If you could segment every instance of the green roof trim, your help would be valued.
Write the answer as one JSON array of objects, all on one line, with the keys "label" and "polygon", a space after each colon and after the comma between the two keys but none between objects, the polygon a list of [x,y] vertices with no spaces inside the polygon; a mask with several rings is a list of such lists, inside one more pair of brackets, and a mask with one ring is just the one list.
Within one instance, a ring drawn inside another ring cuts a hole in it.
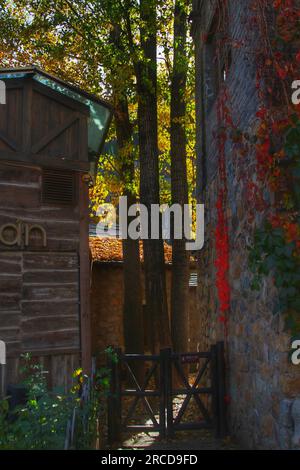
[{"label": "green roof trim", "polygon": [[30,75],[35,80],[45,86],[72,99],[84,104],[89,107],[90,113],[88,120],[88,141],[89,157],[90,161],[95,162],[103,147],[109,126],[112,118],[113,108],[109,103],[79,88],[43,71],[36,67],[29,67],[27,68],[0,69],[0,79],[11,79],[24,78]]}]

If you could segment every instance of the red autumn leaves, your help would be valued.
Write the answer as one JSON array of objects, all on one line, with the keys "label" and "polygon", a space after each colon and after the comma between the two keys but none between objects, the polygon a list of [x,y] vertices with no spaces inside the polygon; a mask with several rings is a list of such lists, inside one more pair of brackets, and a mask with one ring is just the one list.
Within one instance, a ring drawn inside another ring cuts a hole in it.
[{"label": "red autumn leaves", "polygon": [[229,242],[227,222],[224,211],[224,190],[220,190],[216,205],[217,211],[217,217],[218,221],[215,233],[216,245],[216,258],[215,265],[217,269],[216,278],[216,288],[217,286],[221,314],[219,317],[219,321],[226,323],[227,319],[224,314],[224,313],[228,311],[230,304],[230,289],[228,280],[229,260]]},{"label": "red autumn leaves", "polygon": [[259,180],[263,181],[269,174],[271,168],[273,164],[274,160],[273,156],[271,155],[270,148],[271,144],[269,135],[268,137],[267,135],[264,140],[261,144],[257,144],[256,147],[257,170],[257,173]]},{"label": "red autumn leaves", "polygon": [[257,136],[259,141],[256,145],[256,154],[257,174],[258,180],[264,184],[267,183],[272,191],[276,191],[279,187],[282,176],[280,168],[278,164],[279,160],[285,157],[285,153],[283,149],[276,152],[272,149],[271,142],[271,136],[281,135],[289,127],[290,123],[288,118],[275,120],[274,117],[270,117],[270,114],[266,108],[262,108],[256,113],[256,117],[260,120],[260,123],[257,132]]},{"label": "red autumn leaves", "polygon": [[[291,43],[298,38],[300,18],[300,11],[295,1],[296,0],[274,0],[273,6],[277,13],[276,22],[276,33],[285,43]],[[288,61],[282,62],[282,55],[279,51],[274,54],[275,63],[274,63],[278,77],[283,80],[287,79],[288,77],[293,76],[296,71],[297,64],[300,64],[300,49],[295,55],[295,61],[287,62]]]},{"label": "red autumn leaves", "polygon": [[[281,183],[285,178],[285,174],[278,162],[287,155],[284,146],[278,148],[281,138],[293,124],[291,118],[289,98],[288,91],[292,80],[299,79],[300,50],[296,51],[292,57],[285,54],[284,49],[276,48],[276,43],[274,39],[271,43],[271,50],[259,51],[259,56],[263,60],[257,61],[258,67],[256,75],[256,87],[261,106],[256,115],[259,121],[254,142],[256,155],[256,172],[257,176],[254,181],[249,180],[245,186],[255,210],[262,212],[268,209],[271,201],[264,200],[264,189],[269,189],[274,192],[281,191],[285,186]],[[235,144],[239,144],[242,135],[234,127],[228,104],[229,103],[228,90],[225,85],[222,89],[222,96],[218,99],[219,157],[219,167],[220,189],[216,203],[217,217],[217,225],[215,231],[216,265],[216,286],[218,294],[220,315],[218,320],[226,326],[228,321],[227,313],[230,307],[230,290],[228,275],[230,258],[229,247],[229,236],[226,215],[226,198],[227,192],[225,152],[225,145],[229,129],[231,132],[231,141]],[[276,10],[276,32],[281,42],[292,43],[299,33],[300,17],[300,10],[295,8],[295,0],[275,0],[273,5]],[[276,113],[273,96],[274,90],[271,85],[266,84],[266,77],[276,78],[276,74],[282,82],[282,94],[286,99],[286,113]],[[285,232],[287,242],[296,240],[297,248],[300,249],[299,234],[299,225],[292,220],[288,221],[284,220],[272,220],[273,227],[282,227]],[[265,25],[261,26],[262,35],[266,34]],[[255,20],[258,26],[261,20],[258,15]],[[292,109],[293,114],[300,114],[298,109]],[[266,99],[266,90],[270,96]],[[247,145],[248,153],[252,150]],[[269,35],[265,44],[270,40]]]},{"label": "red autumn leaves", "polygon": [[233,122],[230,110],[228,106],[229,101],[228,90],[224,88],[222,95],[218,98],[217,112],[219,128],[218,145],[218,153],[219,161],[218,168],[221,188],[219,192],[216,204],[217,214],[217,224],[215,232],[216,254],[215,266],[217,270],[216,273],[216,286],[218,294],[220,314],[219,321],[225,325],[225,333],[228,320],[226,313],[229,309],[230,305],[230,288],[228,280],[229,262],[229,238],[226,214],[226,205],[227,185],[225,148],[227,139],[227,135],[226,128],[233,128]]},{"label": "red autumn leaves", "polygon": [[288,243],[295,242],[298,250],[300,247],[300,228],[298,224],[291,220],[286,220],[285,216],[280,214],[273,214],[270,218],[270,222],[273,228],[283,228],[285,235],[286,240]]}]

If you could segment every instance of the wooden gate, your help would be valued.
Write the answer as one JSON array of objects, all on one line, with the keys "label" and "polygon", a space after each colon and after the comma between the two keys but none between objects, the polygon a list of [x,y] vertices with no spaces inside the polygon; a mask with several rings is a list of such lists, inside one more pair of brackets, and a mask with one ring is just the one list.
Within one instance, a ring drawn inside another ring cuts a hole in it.
[{"label": "wooden gate", "polygon": [[[158,355],[125,354],[119,349],[115,350],[116,360],[108,359],[108,365],[111,371],[111,386],[108,398],[108,440],[110,444],[121,440],[122,432],[158,432],[162,438],[172,437],[175,432],[183,430],[195,430],[205,428],[214,430],[217,437],[222,437],[226,434],[225,385],[224,342],[219,342],[207,352],[195,352],[183,354],[174,353],[171,349],[162,349]],[[188,413],[188,409],[192,399],[194,403],[193,414],[196,418],[192,420]],[[143,405],[144,416],[140,414],[139,404]],[[142,362],[144,371],[141,375],[141,368],[136,365]],[[194,374],[189,373],[191,368],[195,369]]]}]

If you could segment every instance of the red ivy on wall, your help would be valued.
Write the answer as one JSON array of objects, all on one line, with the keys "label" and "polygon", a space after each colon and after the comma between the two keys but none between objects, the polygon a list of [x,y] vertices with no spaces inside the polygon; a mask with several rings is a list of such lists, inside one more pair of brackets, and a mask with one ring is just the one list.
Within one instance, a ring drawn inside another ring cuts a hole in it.
[{"label": "red ivy on wall", "polygon": [[[278,49],[276,40],[271,38],[268,28],[267,12],[273,7],[276,18],[276,32],[286,46],[299,44],[300,40],[299,26],[300,22],[300,8],[296,5],[295,0],[252,0],[251,7],[254,13],[251,26],[256,26],[261,37],[256,55],[257,72],[256,77],[256,87],[260,105],[256,115],[257,129],[254,136],[239,129],[233,124],[229,108],[228,90],[223,84],[217,106],[218,116],[218,167],[220,187],[216,202],[217,222],[215,233],[216,261],[216,284],[220,310],[219,321],[225,324],[225,335],[230,303],[230,289],[228,277],[230,259],[229,246],[229,237],[226,213],[227,201],[227,186],[225,148],[228,137],[233,143],[233,151],[242,158],[255,151],[256,170],[248,174],[240,169],[249,205],[249,222],[253,221],[255,212],[265,212],[273,228],[279,227],[284,230],[287,242],[295,242],[300,257],[300,244],[299,240],[300,230],[299,223],[295,217],[295,208],[290,208],[289,187],[286,187],[285,174],[280,162],[286,157],[286,150],[283,144],[278,144],[287,133],[296,126],[294,116],[300,118],[300,106],[291,107],[291,93],[290,84],[292,80],[299,79],[300,50],[293,53],[291,58],[284,51],[284,44],[282,52]],[[283,201],[287,200],[286,211],[278,214],[276,203],[269,200],[264,194],[265,188],[274,193],[282,191],[284,187]],[[280,91],[280,96],[285,102],[279,105],[279,111],[273,96],[275,88]],[[280,84],[276,83],[276,87],[271,85],[278,76]]]},{"label": "red ivy on wall", "polygon": [[225,197],[223,189],[220,189],[216,205],[217,211],[217,225],[215,233],[216,243],[216,258],[215,265],[217,269],[216,280],[216,285],[218,292],[221,313],[219,320],[225,323],[228,319],[225,315],[229,308],[230,304],[230,289],[228,280],[229,260],[229,243],[228,230],[224,207]]},{"label": "red ivy on wall", "polygon": [[229,237],[226,213],[227,197],[227,183],[226,168],[225,149],[227,138],[226,126],[232,127],[232,121],[229,110],[226,104],[228,101],[227,90],[224,90],[219,99],[217,107],[219,136],[218,134],[218,160],[219,180],[220,188],[216,204],[217,216],[217,224],[215,232],[216,254],[215,266],[217,270],[216,273],[216,286],[218,294],[220,312],[219,321],[225,325],[225,333],[228,320],[228,313],[230,305],[230,289],[228,277],[229,265]]}]

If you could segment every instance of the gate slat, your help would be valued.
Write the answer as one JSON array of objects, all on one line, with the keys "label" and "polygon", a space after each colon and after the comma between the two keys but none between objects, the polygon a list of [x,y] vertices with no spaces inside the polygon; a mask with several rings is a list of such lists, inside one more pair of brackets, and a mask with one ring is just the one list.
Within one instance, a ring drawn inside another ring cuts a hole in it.
[{"label": "gate slat", "polygon": [[[144,394],[140,397],[136,397],[138,398],[134,401],[137,403],[133,404],[134,406],[130,408],[131,414],[134,410],[139,399],[140,398],[141,398],[148,412],[153,424],[158,427],[158,424],[151,406]],[[139,392],[143,391],[138,382],[131,368],[128,363],[129,362],[125,362],[125,364],[130,374],[136,385]],[[128,412],[127,416],[125,420],[125,425],[131,417]],[[153,368],[156,369],[157,364],[154,364]]]},{"label": "gate slat", "polygon": [[190,402],[192,396],[194,396],[195,401],[196,401],[201,412],[208,424],[210,425],[211,419],[205,407],[197,393],[190,393],[196,391],[196,388],[204,373],[209,363],[209,359],[207,359],[199,372],[195,382],[193,386],[191,386],[186,378],[183,370],[181,365],[176,358],[174,364],[178,372],[187,388],[186,389],[186,396],[182,405],[174,421],[173,425],[178,425],[183,417],[188,405]]},{"label": "gate slat", "polygon": [[[112,436],[118,437],[120,430],[134,432],[159,432],[161,437],[172,437],[176,431],[203,429],[215,428],[217,437],[223,437],[226,432],[225,387],[224,343],[220,342],[212,346],[209,352],[191,352],[184,354],[175,353],[169,348],[161,350],[159,355],[139,354],[124,354],[120,349],[116,350],[118,357],[118,364],[109,363],[112,373],[111,393],[108,398],[109,406],[108,434],[111,442]],[[199,422],[181,422],[192,398],[193,397],[203,417]],[[140,384],[129,363],[136,360],[153,363]],[[185,374],[183,363],[196,362],[201,359],[205,359],[196,375],[194,382],[191,386]],[[130,420],[134,418],[139,400],[142,400],[146,413],[153,424],[130,424]],[[129,371],[129,377],[137,388],[121,388],[122,365]],[[130,404],[125,419],[122,419],[122,401],[123,397],[133,397],[134,401]],[[173,405],[174,396],[186,395],[181,404],[177,415],[174,419]],[[172,369],[173,365],[184,387],[173,388]],[[210,373],[211,386],[200,386],[201,381],[207,371]],[[159,398],[159,410],[154,410],[147,398],[154,397]],[[200,397],[204,395],[211,396],[211,410],[206,407]],[[152,377],[160,380],[154,389],[147,388]],[[159,376],[156,375],[159,367]],[[159,413],[159,420],[156,418]]]}]

